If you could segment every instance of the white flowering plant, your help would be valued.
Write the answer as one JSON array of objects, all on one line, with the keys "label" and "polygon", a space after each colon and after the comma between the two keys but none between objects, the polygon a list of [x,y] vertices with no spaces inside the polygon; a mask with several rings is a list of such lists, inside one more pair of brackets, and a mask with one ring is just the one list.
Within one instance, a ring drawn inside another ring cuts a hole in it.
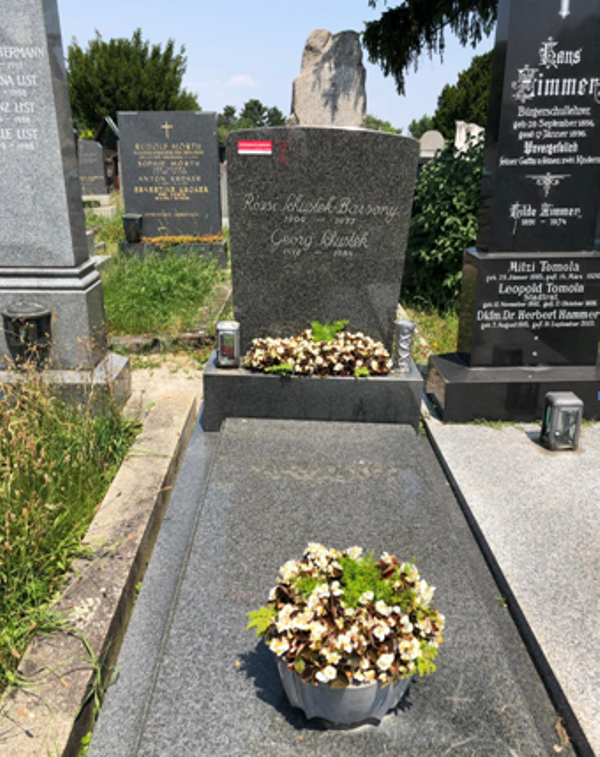
[{"label": "white flowering plant", "polygon": [[248,614],[250,621],[248,629],[255,627],[257,636],[263,636],[268,647],[307,682],[327,684],[334,688],[378,682],[387,685],[418,673],[424,675],[435,671],[435,661],[442,638],[444,618],[431,603],[434,591],[420,576],[414,562],[402,562],[385,552],[378,561],[372,553],[364,553],[359,546],[340,551],[311,542],[300,560],[287,562],[280,570],[280,574],[265,606]]}]

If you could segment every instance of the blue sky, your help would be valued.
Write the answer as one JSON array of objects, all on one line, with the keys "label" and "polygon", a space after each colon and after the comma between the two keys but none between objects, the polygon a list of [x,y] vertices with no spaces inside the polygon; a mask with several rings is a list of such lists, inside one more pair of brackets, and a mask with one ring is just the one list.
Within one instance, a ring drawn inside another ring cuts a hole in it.
[{"label": "blue sky", "polygon": [[[369,8],[368,0],[216,0],[63,0],[58,0],[65,51],[74,36],[82,47],[99,31],[105,39],[130,36],[135,28],[141,27],[145,39],[163,43],[170,37],[179,45],[185,45],[188,64],[184,86],[198,95],[202,109],[220,111],[229,103],[239,108],[249,99],[257,98],[266,105],[279,107],[285,115],[289,114],[293,79],[299,75],[302,52],[307,37],[313,29],[324,28],[334,33],[348,29],[362,31],[365,21],[378,18],[385,7],[381,1],[376,9]],[[398,97],[392,79],[383,77],[380,69],[364,60],[367,70],[367,111],[405,130],[411,120],[434,112],[438,96],[445,84],[455,83],[458,73],[468,67],[474,54],[480,54],[492,48],[493,39],[486,40],[476,50],[461,47],[453,37],[448,36],[444,62],[423,56],[417,72],[411,72],[407,78],[406,97]]]}]

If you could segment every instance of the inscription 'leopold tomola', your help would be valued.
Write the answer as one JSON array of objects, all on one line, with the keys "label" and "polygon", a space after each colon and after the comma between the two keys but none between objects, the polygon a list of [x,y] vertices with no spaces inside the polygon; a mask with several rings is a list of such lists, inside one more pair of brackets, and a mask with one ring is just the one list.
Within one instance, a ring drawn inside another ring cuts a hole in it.
[{"label": "inscription 'leopold tomola'", "polygon": [[380,205],[356,202],[349,197],[338,198],[333,195],[326,200],[320,197],[315,200],[308,199],[301,195],[290,194],[284,202],[264,199],[253,193],[246,193],[241,210],[256,213],[293,213],[301,215],[321,215],[363,217],[377,217],[389,224],[399,212],[398,206],[392,205]]}]

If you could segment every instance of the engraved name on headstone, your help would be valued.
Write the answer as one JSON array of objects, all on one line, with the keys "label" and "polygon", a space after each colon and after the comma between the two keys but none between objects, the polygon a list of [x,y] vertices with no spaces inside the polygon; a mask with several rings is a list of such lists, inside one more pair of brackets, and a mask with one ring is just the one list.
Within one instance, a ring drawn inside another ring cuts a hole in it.
[{"label": "engraved name on headstone", "polygon": [[[106,354],[101,281],[93,263],[89,260],[72,122],[56,0],[3,0],[0,27],[0,255],[0,311],[5,312],[23,301],[41,306],[52,312],[52,345],[49,366],[64,369],[93,368]],[[10,350],[3,328],[0,332],[0,361],[3,367],[10,363]]]},{"label": "engraved name on headstone", "polygon": [[369,131],[310,127],[289,127],[231,132],[228,139],[229,200],[235,318],[241,323],[241,350],[247,349],[252,338],[268,336],[291,336],[309,327],[311,321],[349,319],[348,330],[361,331],[390,347],[400,290],[418,153],[418,142],[409,138]]},{"label": "engraved name on headstone", "polygon": [[221,231],[221,218],[216,114],[205,112],[159,112],[122,112],[118,114],[120,137],[120,168],[126,211],[143,215],[142,233],[147,237],[192,235],[196,236],[215,235]]},{"label": "engraved name on headstone", "polygon": [[594,0],[571,0],[567,13],[559,0],[501,0],[489,116],[477,250],[468,251],[465,258],[459,350],[472,366],[511,365],[596,365],[600,319],[600,175],[600,9]]}]

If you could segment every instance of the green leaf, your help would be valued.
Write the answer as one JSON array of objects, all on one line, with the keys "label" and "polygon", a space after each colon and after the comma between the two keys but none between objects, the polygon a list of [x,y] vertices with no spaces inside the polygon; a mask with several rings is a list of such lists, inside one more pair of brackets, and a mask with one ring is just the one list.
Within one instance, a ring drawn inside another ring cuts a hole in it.
[{"label": "green leaf", "polygon": [[304,671],[306,667],[306,663],[302,657],[298,656],[295,660],[294,664],[294,668],[299,675],[301,675]]},{"label": "green leaf", "polygon": [[264,373],[270,373],[284,376],[293,373],[293,367],[288,363],[282,363],[277,365],[271,366],[264,369]]},{"label": "green leaf", "polygon": [[250,621],[245,630],[249,630],[254,627],[256,628],[256,636],[259,637],[264,635],[278,614],[276,607],[272,605],[269,605],[247,613],[247,615]]},{"label": "green leaf", "polygon": [[313,334],[313,338],[315,342],[332,342],[336,334],[344,329],[344,327],[350,322],[347,320],[340,320],[333,322],[328,321],[323,324],[317,321],[310,322]]},{"label": "green leaf", "polygon": [[338,673],[338,676],[331,682],[330,687],[333,689],[340,689],[348,687],[349,683],[347,677],[342,674]]}]

